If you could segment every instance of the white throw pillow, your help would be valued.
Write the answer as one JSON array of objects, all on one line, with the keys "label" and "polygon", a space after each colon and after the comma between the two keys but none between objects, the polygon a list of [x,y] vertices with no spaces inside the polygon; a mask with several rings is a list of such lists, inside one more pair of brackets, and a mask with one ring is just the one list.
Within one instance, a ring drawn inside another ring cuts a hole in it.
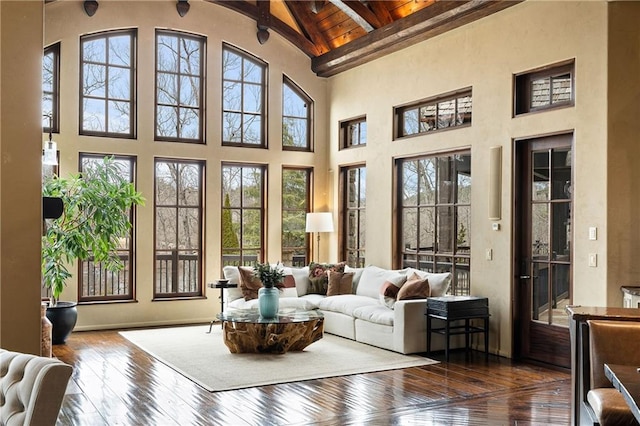
[{"label": "white throw pillow", "polygon": [[405,282],[406,276],[398,271],[385,269],[375,266],[367,266],[364,269],[360,278],[356,292],[357,295],[371,297],[378,300],[381,286],[387,281],[391,282],[399,287]]},{"label": "white throw pillow", "polygon": [[243,298],[242,292],[239,286],[240,283],[240,278],[238,268],[235,266],[224,266],[223,271],[224,277],[229,280],[229,283],[237,284],[238,286],[237,288],[230,288],[226,289],[226,295],[229,302],[239,298]]},{"label": "white throw pillow", "polygon": [[360,279],[364,270],[364,268],[354,268],[347,265],[345,265],[344,273],[345,272],[346,273],[353,272],[354,274],[352,282],[352,287],[355,291],[356,290]]},{"label": "white throw pillow", "polygon": [[309,268],[310,267],[306,266],[302,268],[297,268],[293,267],[289,269],[294,278],[296,285],[297,296],[302,296],[307,294],[310,282],[309,279]]},{"label": "white throw pillow", "polygon": [[422,278],[427,278],[428,280],[431,291],[430,296],[433,297],[438,297],[445,296],[449,288],[451,281],[452,276],[450,272],[440,273],[432,273],[419,270],[412,268],[408,268],[407,275],[409,276],[414,272]]}]

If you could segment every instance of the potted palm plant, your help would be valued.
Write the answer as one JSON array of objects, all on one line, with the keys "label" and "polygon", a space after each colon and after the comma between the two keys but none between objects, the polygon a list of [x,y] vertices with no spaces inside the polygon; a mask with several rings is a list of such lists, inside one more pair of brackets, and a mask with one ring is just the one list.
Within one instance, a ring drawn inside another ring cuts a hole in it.
[{"label": "potted palm plant", "polygon": [[72,174],[69,178],[47,177],[43,183],[43,196],[61,198],[63,202],[63,213],[59,218],[46,221],[42,239],[42,257],[41,261],[43,286],[50,289],[51,295],[46,317],[53,323],[53,344],[63,343],[75,325],[77,317],[76,302],[60,302],[59,298],[65,287],[67,279],[72,276],[68,268],[76,261],[92,258],[95,263],[101,262],[105,269],[115,271],[123,268],[123,264],[117,254],[121,239],[129,236],[131,225],[129,212],[133,205],[144,205],[144,198],[126,178],[121,165],[112,156],[100,161],[92,161],[81,174]]}]

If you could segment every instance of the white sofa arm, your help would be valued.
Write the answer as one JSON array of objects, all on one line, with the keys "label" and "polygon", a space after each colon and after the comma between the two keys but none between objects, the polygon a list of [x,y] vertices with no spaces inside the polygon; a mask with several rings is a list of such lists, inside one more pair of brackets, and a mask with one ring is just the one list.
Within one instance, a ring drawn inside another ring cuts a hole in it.
[{"label": "white sofa arm", "polygon": [[401,300],[396,302],[394,306],[394,330],[393,334],[394,342],[394,347],[398,352],[405,353],[417,353],[426,351],[426,299],[414,299],[412,300]]}]

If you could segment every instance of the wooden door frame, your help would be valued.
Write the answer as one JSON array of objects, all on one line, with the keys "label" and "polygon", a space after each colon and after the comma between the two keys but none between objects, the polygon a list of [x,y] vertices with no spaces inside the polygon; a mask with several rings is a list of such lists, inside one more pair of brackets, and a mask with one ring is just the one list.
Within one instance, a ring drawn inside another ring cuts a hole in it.
[{"label": "wooden door frame", "polygon": [[[518,314],[529,307],[529,303],[525,304],[523,294],[526,287],[522,285],[520,276],[526,272],[522,270],[520,254],[526,250],[526,245],[530,243],[530,236],[519,238],[522,234],[515,231],[523,228],[523,223],[527,221],[521,213],[524,201],[532,188],[522,188],[529,180],[520,178],[531,171],[529,159],[524,156],[518,156],[523,144],[548,138],[553,138],[548,144],[556,144],[555,137],[569,137],[571,141],[570,146],[573,151],[575,134],[574,129],[560,132],[518,138],[512,140],[512,224],[512,281],[511,285],[512,299],[511,308],[512,330],[512,341],[511,346],[512,358],[519,359],[524,357],[522,349],[525,345],[529,345],[530,334],[521,331],[530,329],[522,323],[522,315]],[[573,249],[571,255],[571,263],[573,263]],[[569,283],[573,284],[572,276]],[[569,274],[573,275],[572,269]],[[570,288],[571,294],[574,289]]]}]

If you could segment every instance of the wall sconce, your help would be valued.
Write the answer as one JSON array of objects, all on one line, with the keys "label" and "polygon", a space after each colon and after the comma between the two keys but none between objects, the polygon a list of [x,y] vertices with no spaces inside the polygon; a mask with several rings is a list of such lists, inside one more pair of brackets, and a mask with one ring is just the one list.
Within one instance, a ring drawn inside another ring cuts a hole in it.
[{"label": "wall sconce", "polygon": [[184,17],[186,15],[190,8],[190,3],[189,5],[188,0],[178,0],[176,7],[178,13],[180,17]]},{"label": "wall sconce", "polygon": [[488,214],[489,220],[501,220],[501,200],[502,172],[501,168],[502,164],[502,146],[495,146],[490,148],[489,163],[489,180],[488,195],[489,193]]},{"label": "wall sconce", "polygon": [[319,263],[320,249],[320,232],[334,232],[332,217],[332,213],[328,212],[316,212],[314,213],[307,213],[306,218],[306,233],[317,233],[317,257]]},{"label": "wall sconce", "polygon": [[42,163],[44,165],[51,165],[58,166],[57,151],[57,144],[52,139],[52,116],[48,114],[49,122],[49,140],[44,142],[43,150]]},{"label": "wall sconce", "polygon": [[257,38],[260,44],[262,45],[266,43],[269,38],[270,34],[268,31],[268,27],[265,27],[258,25]]},{"label": "wall sconce", "polygon": [[94,0],[85,0],[83,4],[83,7],[86,14],[90,17],[91,17],[95,14],[97,10],[99,5],[98,1]]}]

